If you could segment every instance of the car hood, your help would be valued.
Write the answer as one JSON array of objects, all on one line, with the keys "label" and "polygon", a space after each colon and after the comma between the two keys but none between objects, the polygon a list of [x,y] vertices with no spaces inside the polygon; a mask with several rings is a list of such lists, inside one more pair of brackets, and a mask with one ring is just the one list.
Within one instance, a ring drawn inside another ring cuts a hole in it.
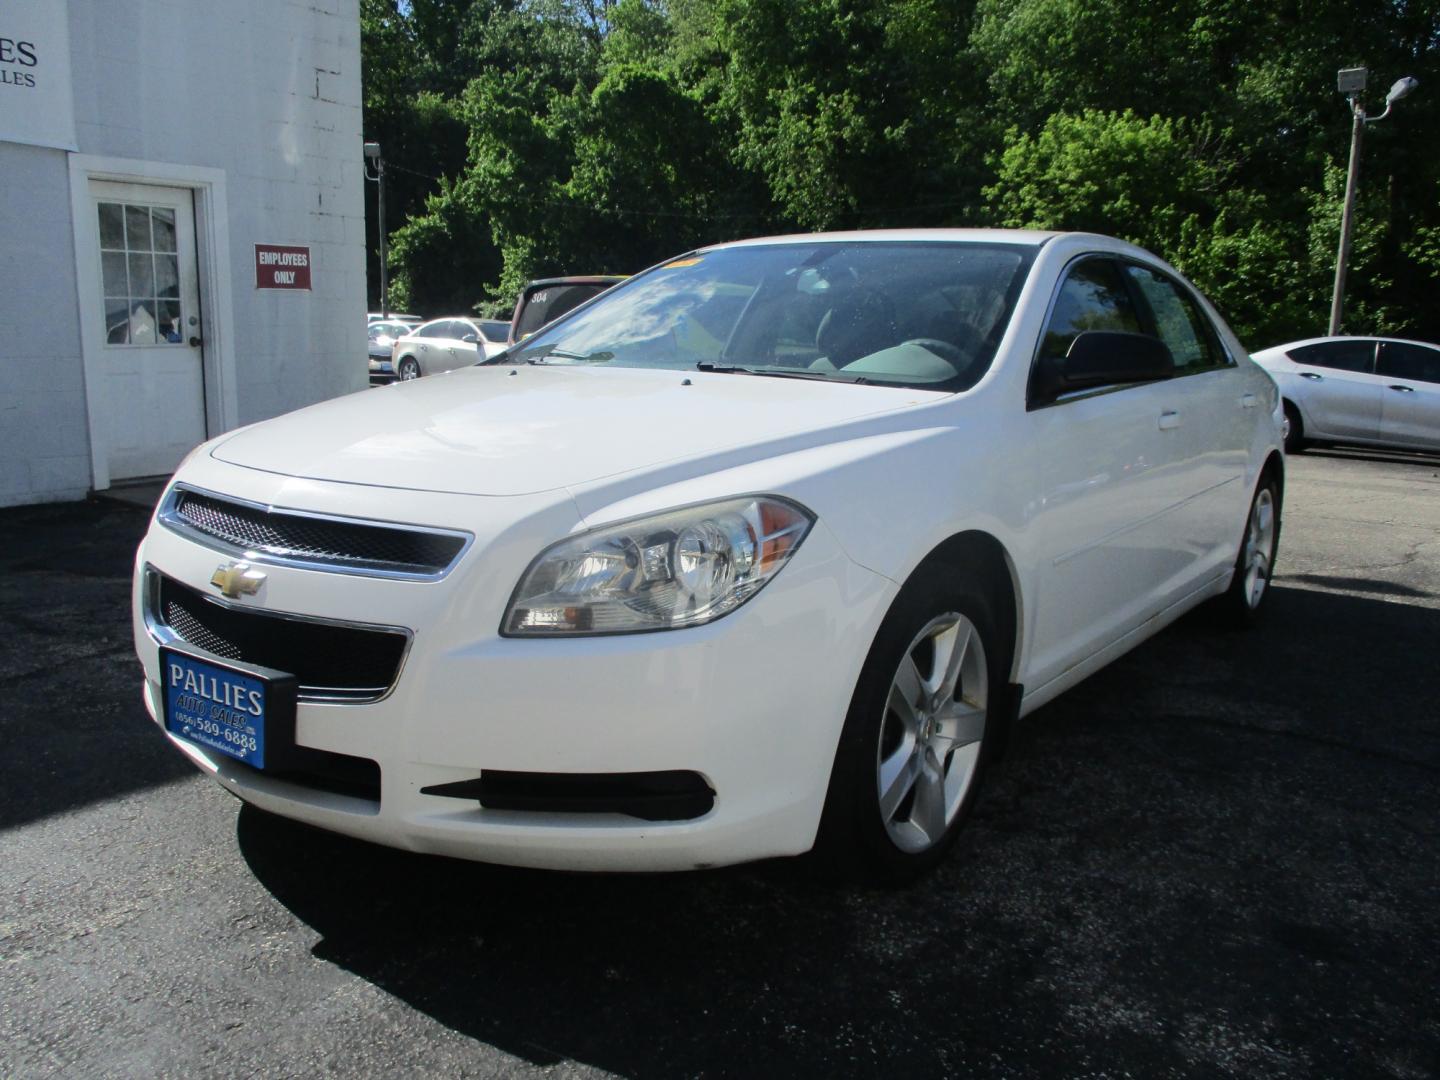
[{"label": "car hood", "polygon": [[760,444],[936,399],[934,392],[732,374],[540,365],[475,367],[335,399],[244,429],[212,448],[211,456],[232,464],[306,479],[478,495],[522,495],[576,485],[697,455]]}]

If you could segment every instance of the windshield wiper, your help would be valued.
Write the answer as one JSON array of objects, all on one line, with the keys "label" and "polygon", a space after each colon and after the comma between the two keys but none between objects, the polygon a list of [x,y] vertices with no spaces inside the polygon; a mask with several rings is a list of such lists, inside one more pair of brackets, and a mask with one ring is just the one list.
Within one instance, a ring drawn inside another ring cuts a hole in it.
[{"label": "windshield wiper", "polygon": [[588,354],[581,354],[558,349],[552,349],[538,356],[526,360],[529,365],[542,365],[548,362],[550,358],[579,363],[606,363],[615,357],[612,351],[602,350]]},{"label": "windshield wiper", "polygon": [[818,372],[718,363],[710,361],[697,361],[696,369],[703,372],[730,374],[742,374],[769,377],[828,381],[864,385],[870,384],[870,380],[862,376],[848,376]]}]

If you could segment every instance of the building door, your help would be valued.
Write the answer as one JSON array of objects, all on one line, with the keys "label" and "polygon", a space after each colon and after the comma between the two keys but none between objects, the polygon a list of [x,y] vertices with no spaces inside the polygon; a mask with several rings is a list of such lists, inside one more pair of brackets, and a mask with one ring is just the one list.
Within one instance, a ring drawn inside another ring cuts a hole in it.
[{"label": "building door", "polygon": [[203,331],[199,299],[193,195],[189,189],[91,180],[90,189],[94,211],[90,226],[98,230],[103,317],[100,375],[90,410],[101,430],[96,433],[107,456],[111,482],[169,474],[188,451],[206,438]]}]

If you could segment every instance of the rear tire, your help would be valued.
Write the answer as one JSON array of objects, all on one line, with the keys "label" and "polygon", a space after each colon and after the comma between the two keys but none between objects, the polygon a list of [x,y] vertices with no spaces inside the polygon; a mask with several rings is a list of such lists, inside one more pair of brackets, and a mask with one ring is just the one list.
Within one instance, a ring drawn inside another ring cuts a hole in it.
[{"label": "rear tire", "polygon": [[994,602],[980,583],[966,580],[951,568],[937,566],[919,571],[904,587],[884,620],[863,666],[840,739],[815,850],[828,871],[845,879],[892,886],[908,883],[944,859],[974,805],[986,768],[1002,740],[1011,646],[999,633]]},{"label": "rear tire", "polygon": [[1281,519],[1281,505],[1279,483],[1272,474],[1267,473],[1262,476],[1252,501],[1237,557],[1230,587],[1218,600],[1218,607],[1224,622],[1233,627],[1243,628],[1255,625],[1264,602],[1270,591],[1270,580],[1278,547]]},{"label": "rear tire", "polygon": [[400,381],[412,381],[422,376],[418,363],[413,357],[408,356],[400,359],[397,369],[397,376]]}]

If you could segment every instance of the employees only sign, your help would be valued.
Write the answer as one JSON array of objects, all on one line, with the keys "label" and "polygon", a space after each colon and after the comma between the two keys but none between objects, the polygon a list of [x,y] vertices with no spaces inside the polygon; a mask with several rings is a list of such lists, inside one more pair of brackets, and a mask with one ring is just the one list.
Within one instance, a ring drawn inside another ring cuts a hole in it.
[{"label": "employees only sign", "polygon": [[256,289],[311,290],[311,271],[310,250],[309,246],[261,244],[256,244]]}]

